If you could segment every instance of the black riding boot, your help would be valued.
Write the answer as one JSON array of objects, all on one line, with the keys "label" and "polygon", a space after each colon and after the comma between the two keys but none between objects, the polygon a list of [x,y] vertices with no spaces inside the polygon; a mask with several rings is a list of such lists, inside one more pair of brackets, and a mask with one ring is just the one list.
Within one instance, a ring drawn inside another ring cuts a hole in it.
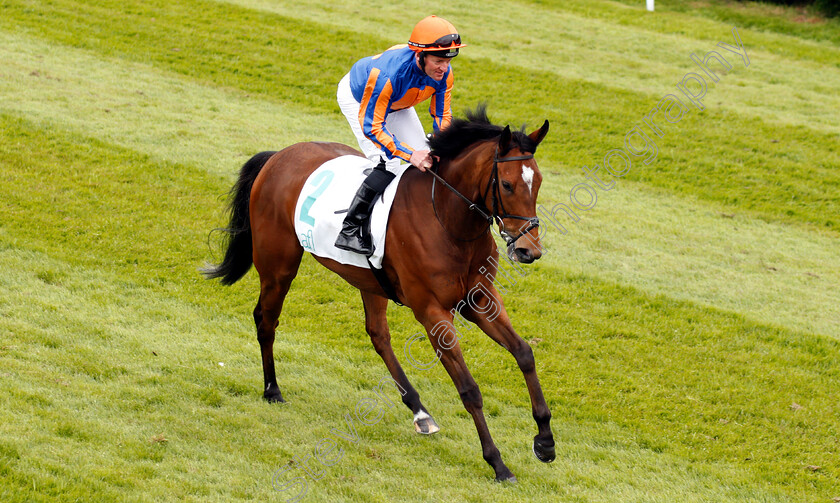
[{"label": "black riding boot", "polygon": [[369,174],[360,187],[351,203],[343,223],[343,227],[335,243],[336,247],[345,250],[362,254],[369,257],[373,254],[373,249],[370,231],[370,214],[377,197],[382,194],[395,175],[385,169],[384,160]]}]

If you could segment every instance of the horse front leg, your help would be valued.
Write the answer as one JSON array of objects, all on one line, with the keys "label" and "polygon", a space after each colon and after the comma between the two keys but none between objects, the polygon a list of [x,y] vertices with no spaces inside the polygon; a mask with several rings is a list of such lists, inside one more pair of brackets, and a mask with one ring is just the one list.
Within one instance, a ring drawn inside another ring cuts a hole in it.
[{"label": "horse front leg", "polygon": [[524,376],[530,397],[533,415],[538,428],[538,434],[534,437],[533,451],[539,461],[550,464],[555,458],[555,444],[550,426],[551,414],[544,397],[535,367],[535,361],[532,349],[514,330],[499,294],[491,284],[488,288],[485,284],[485,288],[476,291],[469,299],[469,308],[465,308],[464,317],[475,324],[490,337],[513,355]]},{"label": "horse front leg", "polygon": [[462,354],[452,322],[453,315],[439,306],[430,306],[422,313],[414,312],[418,320],[425,328],[435,352],[454,383],[466,410],[473,418],[480,440],[483,456],[487,463],[494,469],[496,481],[505,481],[516,482],[516,478],[502,460],[500,453],[490,434],[483,411],[483,399],[478,386],[467,367]]}]

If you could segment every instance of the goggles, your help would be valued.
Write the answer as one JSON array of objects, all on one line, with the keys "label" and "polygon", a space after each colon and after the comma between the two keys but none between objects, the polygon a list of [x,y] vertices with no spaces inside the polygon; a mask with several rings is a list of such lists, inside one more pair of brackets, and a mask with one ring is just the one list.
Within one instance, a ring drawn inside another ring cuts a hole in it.
[{"label": "goggles", "polygon": [[452,48],[454,49],[461,46],[461,39],[459,34],[455,33],[453,34],[449,34],[439,38],[430,44],[422,44],[415,42],[409,41],[409,44],[415,47],[425,50],[447,49]]}]

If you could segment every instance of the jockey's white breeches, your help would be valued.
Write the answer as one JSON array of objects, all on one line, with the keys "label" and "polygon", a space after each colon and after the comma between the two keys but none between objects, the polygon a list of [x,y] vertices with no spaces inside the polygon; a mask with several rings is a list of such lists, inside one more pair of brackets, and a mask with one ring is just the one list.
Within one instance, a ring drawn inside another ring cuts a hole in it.
[{"label": "jockey's white breeches", "polygon": [[[349,73],[339,81],[337,92],[337,100],[340,108],[347,120],[358,142],[361,151],[373,162],[378,164],[381,158],[386,160],[386,168],[392,169],[406,162],[396,157],[389,160],[382,149],[376,145],[363,134],[359,118],[360,109],[361,105],[352,94],[349,82]],[[424,130],[416,112],[412,106],[407,109],[389,112],[386,118],[387,128],[393,136],[414,149],[427,149],[428,145]]]}]

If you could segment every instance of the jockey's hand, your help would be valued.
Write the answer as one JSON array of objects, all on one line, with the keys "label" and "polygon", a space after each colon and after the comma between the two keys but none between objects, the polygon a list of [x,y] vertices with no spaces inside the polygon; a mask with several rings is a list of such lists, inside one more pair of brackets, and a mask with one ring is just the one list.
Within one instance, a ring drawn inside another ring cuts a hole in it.
[{"label": "jockey's hand", "polygon": [[426,171],[426,169],[431,168],[433,164],[433,159],[428,149],[423,150],[416,150],[412,152],[410,159],[410,163],[416,167],[421,171]]}]

